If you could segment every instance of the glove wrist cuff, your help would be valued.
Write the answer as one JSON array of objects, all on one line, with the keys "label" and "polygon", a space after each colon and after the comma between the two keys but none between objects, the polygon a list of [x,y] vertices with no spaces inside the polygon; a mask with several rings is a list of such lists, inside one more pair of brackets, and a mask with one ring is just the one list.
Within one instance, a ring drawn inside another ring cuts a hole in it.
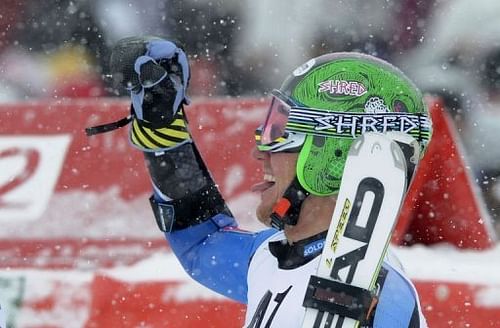
[{"label": "glove wrist cuff", "polygon": [[164,127],[158,127],[153,123],[139,120],[135,118],[132,123],[129,136],[132,144],[137,148],[143,151],[154,152],[168,151],[178,146],[191,141],[191,138],[184,115],[183,110],[179,110],[175,115],[171,123]]},{"label": "glove wrist cuff", "polygon": [[160,230],[164,232],[170,232],[186,228],[203,222],[220,213],[230,214],[230,212],[226,207],[225,203],[213,182],[211,184],[192,194],[186,196],[180,199],[159,202],[155,199],[154,195],[150,197],[150,203],[157,223]]}]

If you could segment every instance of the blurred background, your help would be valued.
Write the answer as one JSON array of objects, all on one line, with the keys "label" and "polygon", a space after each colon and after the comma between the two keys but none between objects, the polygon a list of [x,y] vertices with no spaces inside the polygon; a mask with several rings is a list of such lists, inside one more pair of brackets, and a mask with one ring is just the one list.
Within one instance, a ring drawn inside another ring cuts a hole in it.
[{"label": "blurred background", "polygon": [[123,95],[123,90],[112,90],[106,79],[110,49],[117,40],[127,36],[148,34],[174,38],[182,43],[190,57],[193,74],[190,91],[192,96],[262,96],[279,84],[291,70],[309,58],[332,51],[360,51],[381,57],[394,63],[415,80],[423,91],[442,96],[452,114],[474,170],[476,179],[488,202],[488,209],[496,219],[499,214],[500,186],[497,182],[500,171],[500,148],[495,145],[495,132],[500,126],[500,2],[493,0],[417,0],[331,1],[323,0],[301,1],[279,1],[189,0],[184,1],[136,0],[54,0],[42,1],[2,0],[0,6],[0,103],[44,98],[57,99],[72,97],[106,97]]},{"label": "blurred background", "polygon": [[[110,313],[120,317],[120,326],[137,327],[144,317],[157,315],[153,306],[135,321],[128,315],[135,311],[125,306],[120,297],[153,291],[131,283],[130,278],[149,272],[147,279],[158,280],[157,262],[151,260],[139,271],[124,275],[98,271],[133,265],[164,252],[164,241],[154,225],[147,203],[150,187],[140,154],[130,150],[124,131],[89,139],[82,134],[85,127],[120,118],[128,112],[127,93],[112,88],[108,64],[110,52],[117,40],[128,36],[155,35],[180,41],[189,56],[192,73],[189,94],[194,100],[191,113],[198,111],[194,136],[203,135],[202,150],[213,170],[215,177],[241,222],[252,228],[254,195],[248,195],[248,180],[256,179],[253,164],[240,163],[252,147],[252,130],[262,117],[269,91],[278,87],[289,73],[311,57],[338,51],[357,51],[381,57],[401,68],[429,98],[443,106],[451,121],[456,138],[448,149],[443,149],[443,158],[454,149],[472,182],[481,213],[476,223],[491,225],[500,233],[500,148],[497,141],[500,128],[500,1],[496,0],[272,0],[43,0],[0,0],[0,223],[0,297],[10,310],[8,327],[109,327],[117,325]],[[476,291],[472,286],[440,285],[433,280],[431,285],[418,285],[419,292],[428,291],[426,314],[434,315],[432,323],[443,323],[440,327],[474,327],[475,314],[460,321],[441,320],[444,312],[437,311],[437,299],[444,309],[454,307],[444,301],[456,292],[459,312],[468,301],[500,311],[500,282],[496,279],[494,291],[485,294],[486,303],[471,301],[463,290]],[[177,315],[191,311],[192,326],[197,327],[200,321],[198,313],[211,312],[223,314],[229,303],[208,304],[197,302],[181,309],[167,302]],[[44,274],[44,288],[32,282],[40,273],[21,271],[33,268],[45,270],[76,270],[79,275],[70,282]],[[44,198],[46,202],[28,216],[19,202]],[[469,236],[463,239],[474,240],[486,237],[489,243],[496,243],[495,233]],[[150,322],[151,326],[191,327],[186,321],[183,325]],[[27,185],[43,169],[46,177],[37,184]],[[114,302],[108,312],[94,312],[88,309],[105,308],[109,299]],[[220,128],[232,142],[217,139]],[[109,284],[114,278],[128,282],[124,286]],[[49,179],[51,186],[43,197],[41,182],[46,186]],[[235,322],[240,323],[242,310],[238,308]],[[460,271],[453,267],[444,280]],[[420,272],[414,276],[427,282],[427,277]],[[472,207],[450,201],[449,208],[456,206]],[[68,318],[77,318],[77,323],[68,326]],[[491,321],[489,327],[499,327],[500,321]],[[453,225],[453,218],[446,218],[444,224]],[[163,292],[158,299],[171,301]],[[432,253],[427,260],[441,259]],[[430,219],[436,218],[431,206]],[[232,126],[221,126],[227,120]],[[414,260],[414,252],[406,256]],[[204,293],[195,297],[208,298]]]}]

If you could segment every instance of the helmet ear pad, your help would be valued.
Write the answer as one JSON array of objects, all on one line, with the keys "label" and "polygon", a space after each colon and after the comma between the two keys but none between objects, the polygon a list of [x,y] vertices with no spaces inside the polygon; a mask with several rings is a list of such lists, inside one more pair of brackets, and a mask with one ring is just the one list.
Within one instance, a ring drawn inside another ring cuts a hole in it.
[{"label": "helmet ear pad", "polygon": [[319,196],[328,196],[338,193],[343,172],[348,152],[354,139],[325,137],[313,135],[307,135],[304,143],[299,154],[296,169],[297,177],[302,187],[312,194]]}]

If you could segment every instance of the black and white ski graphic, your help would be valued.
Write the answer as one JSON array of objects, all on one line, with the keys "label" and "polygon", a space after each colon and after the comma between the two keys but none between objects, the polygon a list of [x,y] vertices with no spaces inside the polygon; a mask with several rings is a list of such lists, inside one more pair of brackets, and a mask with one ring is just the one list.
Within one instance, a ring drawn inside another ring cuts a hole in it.
[{"label": "black and white ski graphic", "polygon": [[[354,141],[348,155],[337,201],[317,272],[316,277],[337,281],[368,290],[376,290],[375,285],[407,187],[407,168],[405,156],[398,143],[416,152],[411,160],[415,161],[418,157],[418,147],[414,147],[414,139],[410,137],[375,133],[366,133]],[[335,310],[325,311],[307,306],[302,328],[352,328],[359,327],[359,321],[338,314]],[[308,290],[309,297],[321,289],[315,290]],[[397,143],[394,139],[399,139]]]}]

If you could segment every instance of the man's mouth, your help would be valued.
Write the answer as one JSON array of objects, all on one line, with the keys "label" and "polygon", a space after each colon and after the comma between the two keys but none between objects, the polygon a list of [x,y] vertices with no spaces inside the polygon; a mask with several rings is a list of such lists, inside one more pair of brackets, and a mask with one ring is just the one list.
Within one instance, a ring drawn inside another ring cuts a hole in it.
[{"label": "man's mouth", "polygon": [[264,177],[263,181],[256,184],[251,187],[251,191],[254,192],[262,192],[272,187],[275,183],[275,178],[273,175],[269,174],[265,174]]}]

